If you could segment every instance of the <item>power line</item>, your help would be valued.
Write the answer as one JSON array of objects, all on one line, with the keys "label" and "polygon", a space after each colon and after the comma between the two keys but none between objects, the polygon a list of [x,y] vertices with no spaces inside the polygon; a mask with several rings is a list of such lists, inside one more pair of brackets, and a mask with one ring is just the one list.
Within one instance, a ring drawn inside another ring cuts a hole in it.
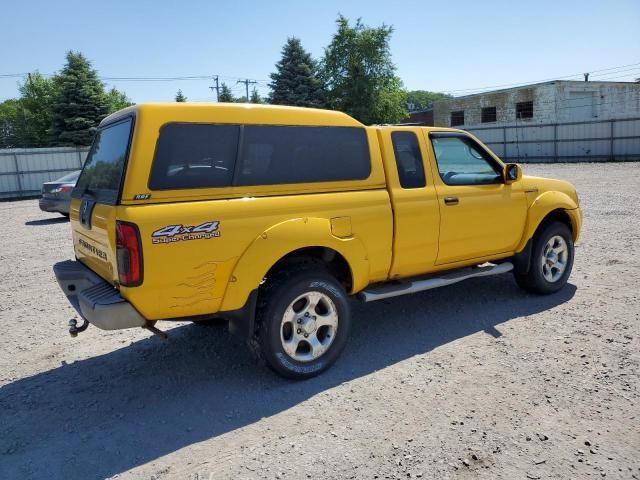
[{"label": "power line", "polygon": [[[214,79],[216,87],[210,86],[211,91],[216,90],[216,99],[219,99],[220,81],[229,80],[236,80],[236,85],[230,89],[235,92],[239,89],[238,84],[244,84],[247,101],[249,97],[249,84],[259,86],[261,90],[269,85],[268,80],[242,78],[233,76],[213,75],[183,75],[179,76],[103,76],[98,78],[103,81],[120,82],[163,82],[186,81],[202,81]],[[640,63],[623,65],[593,70],[589,71],[590,79],[597,78],[593,81],[608,81],[628,77],[634,77],[640,73]],[[448,93],[459,92],[465,92],[461,96],[480,94],[495,88],[499,88],[523,86],[547,81],[558,80],[582,76],[583,72],[570,75],[560,76],[551,78],[520,83],[505,84],[454,90],[449,90]],[[9,73],[0,75],[0,79],[7,78],[26,78],[30,73]],[[49,78],[55,74],[40,74]],[[555,105],[557,102],[549,102]]]},{"label": "power line", "polygon": [[[620,78],[625,78],[631,76],[639,75],[640,73],[640,69],[639,69],[634,73],[628,73],[623,75],[615,76],[609,76],[601,78],[599,78],[595,81],[608,81]],[[636,83],[638,82],[633,82]]]},{"label": "power line", "polygon": [[[197,81],[210,80],[211,78],[216,76],[223,80],[225,79],[229,81],[241,80],[244,78],[242,77],[219,75],[212,76],[210,73],[206,75],[191,75],[160,77],[142,77],[106,76],[99,76],[98,79],[104,81],[131,82],[162,82],[185,81]],[[12,73],[8,74],[0,74],[0,78],[19,78],[26,77],[29,73]],[[260,84],[268,84],[270,80],[261,79],[257,79],[253,81]],[[45,77],[51,77],[56,75],[55,73],[49,74],[39,73]]]},{"label": "power line", "polygon": [[592,75],[592,77],[597,77],[608,76],[614,74],[618,74],[630,71],[635,71],[640,70],[640,66],[637,66],[633,67],[621,70],[603,73]]},{"label": "power line", "polygon": [[[227,79],[231,81],[235,80],[239,83],[244,83],[246,78],[233,76],[219,75],[208,75],[153,76],[100,76],[99,79],[104,81],[123,82],[163,82],[186,81],[201,81],[208,80],[212,78]],[[466,95],[476,93],[482,93],[481,91],[490,89],[512,87],[544,82],[549,81],[567,79],[574,77],[580,77],[584,74],[582,72],[573,74],[523,82],[450,90],[444,90],[449,93],[466,92],[461,95]],[[627,76],[633,76],[639,69],[640,63],[635,63],[593,70],[589,70],[590,78],[603,77],[599,80],[604,80],[622,78],[627,75],[616,75],[622,73],[629,72]],[[5,74],[0,74],[0,78],[19,78],[26,77],[29,73],[9,73]],[[253,79],[253,83],[266,85],[270,81],[263,79]],[[53,74],[42,74],[43,76],[48,77],[55,75]]]},{"label": "power line", "polygon": [[[212,78],[212,74],[204,74],[202,75],[157,76],[100,76],[99,79],[107,81],[162,81],[207,80]],[[460,89],[448,90],[450,92],[458,92],[488,89],[530,84],[574,77],[580,77],[586,72],[581,72],[568,75],[550,77],[550,78],[521,82]],[[589,70],[591,78],[616,73],[620,73],[631,70],[636,70],[640,63],[636,63],[600,69]],[[0,78],[9,78],[22,77],[28,75],[28,73],[9,73],[7,74],[0,74]],[[244,80],[244,77],[221,75],[219,76],[230,80]],[[258,83],[269,83],[271,80],[261,79],[253,79]],[[44,76],[52,76],[56,74],[41,74]]]},{"label": "power line", "polygon": [[[449,93],[460,92],[469,92],[477,90],[488,90],[498,88],[502,88],[519,86],[556,80],[567,79],[573,77],[583,77],[584,72],[561,76],[557,76],[549,78],[530,81],[513,83],[470,88],[450,90],[443,90]],[[592,74],[595,73],[609,71],[609,73],[619,73],[610,71],[614,70],[618,70],[623,68],[640,66],[640,63],[635,63],[633,64],[623,65],[615,67],[611,67],[603,69],[591,70],[588,72]]]}]

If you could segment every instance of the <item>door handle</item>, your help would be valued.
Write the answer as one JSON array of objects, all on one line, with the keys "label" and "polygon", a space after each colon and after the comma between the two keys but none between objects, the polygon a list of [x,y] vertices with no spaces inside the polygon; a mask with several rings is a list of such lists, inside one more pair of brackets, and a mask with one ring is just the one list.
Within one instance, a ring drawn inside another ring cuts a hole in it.
[{"label": "door handle", "polygon": [[444,199],[444,203],[447,205],[456,205],[460,202],[459,201],[458,197],[445,197]]}]

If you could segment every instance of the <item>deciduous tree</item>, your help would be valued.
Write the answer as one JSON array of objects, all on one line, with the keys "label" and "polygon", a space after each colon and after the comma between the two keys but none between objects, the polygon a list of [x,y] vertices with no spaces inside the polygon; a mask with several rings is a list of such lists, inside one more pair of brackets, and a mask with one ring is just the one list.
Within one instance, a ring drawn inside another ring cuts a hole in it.
[{"label": "deciduous tree", "polygon": [[422,90],[407,91],[407,99],[409,111],[423,110],[430,107],[435,100],[446,98],[451,98],[451,95],[445,93]]},{"label": "deciduous tree", "polygon": [[52,107],[54,99],[57,93],[57,82],[56,77],[50,78],[46,78],[37,72],[28,74],[23,83],[19,84],[19,90],[21,95],[19,101],[23,124],[20,135],[21,139],[20,142],[24,147],[44,147],[49,145],[50,141],[50,133],[52,118]]},{"label": "deciduous tree", "polygon": [[21,143],[19,128],[19,120],[20,102],[16,99],[9,99],[0,103],[0,148],[17,148],[22,146]]},{"label": "deciduous tree", "polygon": [[325,52],[322,64],[323,76],[329,91],[329,103],[331,107],[348,113],[365,124],[380,123],[396,123],[407,116],[406,93],[403,89],[401,80],[395,75],[395,67],[391,59],[389,43],[393,30],[392,26],[370,27],[363,24],[359,18],[352,27],[344,16],[340,15],[337,20],[337,30]]}]

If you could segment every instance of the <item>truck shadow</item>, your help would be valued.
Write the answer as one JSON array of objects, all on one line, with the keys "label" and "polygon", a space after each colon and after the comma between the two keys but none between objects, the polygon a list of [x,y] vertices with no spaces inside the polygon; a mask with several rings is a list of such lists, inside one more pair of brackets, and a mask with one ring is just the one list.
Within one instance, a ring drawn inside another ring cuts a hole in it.
[{"label": "truck shadow", "polygon": [[25,224],[27,226],[43,226],[67,223],[69,222],[69,218],[64,216],[56,217],[36,220],[26,221]]},{"label": "truck shadow", "polygon": [[223,329],[189,325],[173,328],[169,342],[150,337],[109,353],[66,365],[8,384],[0,389],[0,478],[105,478],[147,463],[187,446],[245,427],[265,417],[276,415],[324,391],[379,370],[416,355],[423,355],[442,345],[481,331],[500,337],[499,326],[512,319],[551,309],[571,299],[577,288],[571,284],[555,295],[543,297],[528,295],[517,289],[509,274],[485,279],[476,279],[446,288],[368,304],[354,304],[354,323],[351,342],[337,364],[322,376],[303,382],[286,381],[254,363],[244,346]]}]

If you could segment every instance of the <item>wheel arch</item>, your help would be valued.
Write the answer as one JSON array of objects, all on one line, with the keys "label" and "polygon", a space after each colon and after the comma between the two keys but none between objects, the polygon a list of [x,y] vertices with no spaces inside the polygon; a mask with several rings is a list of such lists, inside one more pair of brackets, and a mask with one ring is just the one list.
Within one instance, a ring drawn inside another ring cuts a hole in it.
[{"label": "wheel arch", "polygon": [[343,284],[349,293],[354,293],[367,286],[369,274],[369,263],[364,245],[357,237],[339,238],[331,233],[330,221],[325,218],[301,218],[286,221],[269,228],[256,237],[237,262],[232,273],[223,298],[221,311],[238,309],[244,304],[252,291],[258,288],[270,271],[283,267],[288,262],[305,259],[324,263],[329,272]]},{"label": "wheel arch", "polygon": [[532,247],[535,234],[542,228],[550,222],[557,221],[564,224],[569,228],[574,242],[578,239],[581,226],[581,214],[578,207],[572,199],[566,195],[559,192],[546,192],[533,203],[529,210],[525,233],[516,253],[512,258],[516,272],[522,274],[528,272],[531,264]]},{"label": "wheel arch", "polygon": [[276,261],[270,269],[266,272],[265,277],[268,281],[269,277],[279,270],[288,268],[289,265],[296,264],[294,265],[308,263],[311,269],[315,265],[321,266],[339,282],[344,287],[347,292],[351,292],[353,285],[353,273],[351,267],[345,257],[338,251],[326,246],[310,246],[297,249],[288,253]]},{"label": "wheel arch", "polygon": [[578,239],[581,226],[581,215],[578,206],[573,199],[564,193],[556,191],[548,191],[538,196],[528,209],[526,223],[524,233],[518,246],[515,252],[522,252],[544,222],[556,220],[566,224],[571,231],[574,242]]}]

